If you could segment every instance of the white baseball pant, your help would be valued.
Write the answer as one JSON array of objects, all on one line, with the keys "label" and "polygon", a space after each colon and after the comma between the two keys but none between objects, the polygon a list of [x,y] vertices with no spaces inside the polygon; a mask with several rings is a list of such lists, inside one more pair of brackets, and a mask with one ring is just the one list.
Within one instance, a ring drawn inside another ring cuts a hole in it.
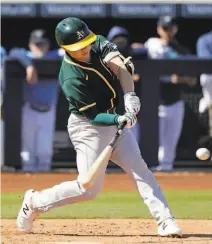
[{"label": "white baseball pant", "polygon": [[184,113],[184,101],[179,101],[171,105],[168,106],[162,105],[159,106],[159,144],[158,157],[159,163],[160,165],[163,170],[172,170],[173,168],[174,161],[176,156],[176,149],[181,132],[183,123]]},{"label": "white baseball pant", "polygon": [[52,158],[53,150],[53,140],[55,128],[55,106],[52,106],[51,110],[47,112],[40,112],[33,110],[27,102],[22,109],[22,149],[21,153],[22,163],[22,171],[50,171],[51,169]]},{"label": "white baseball pant", "polygon": [[[33,193],[32,202],[33,209],[39,212],[45,212],[53,208],[67,204],[72,204],[78,202],[92,199],[96,197],[100,191],[102,187],[106,168],[103,168],[96,179],[93,186],[87,190],[82,187],[79,180],[84,178],[87,174],[91,166],[96,159],[113,137],[117,130],[117,126],[101,127],[92,125],[85,117],[71,114],[68,123],[68,129],[69,135],[77,153],[77,164],[79,175],[77,180],[64,182],[51,188]],[[141,156],[140,150],[134,137],[129,129],[125,129],[115,145],[111,158],[111,160],[122,167],[126,173],[130,176],[144,202],[148,207],[150,212],[155,219],[159,223],[168,218],[172,217],[170,210],[162,192],[152,173],[148,168]]]},{"label": "white baseball pant", "polygon": [[203,96],[204,97],[200,99],[199,106],[199,113],[204,113],[208,108],[212,106],[212,75],[206,74],[202,74],[200,77],[200,83],[202,87]]}]

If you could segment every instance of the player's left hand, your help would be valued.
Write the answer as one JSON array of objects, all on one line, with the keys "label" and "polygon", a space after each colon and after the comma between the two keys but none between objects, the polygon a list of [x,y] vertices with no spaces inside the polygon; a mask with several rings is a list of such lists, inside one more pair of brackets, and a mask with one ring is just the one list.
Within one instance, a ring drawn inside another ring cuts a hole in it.
[{"label": "player's left hand", "polygon": [[128,112],[125,113],[125,114],[118,117],[118,121],[119,125],[124,124],[122,123],[126,122],[125,128],[129,128],[127,129],[134,127],[137,121],[136,115]]},{"label": "player's left hand", "polygon": [[140,100],[138,96],[136,96],[135,92],[127,92],[124,96],[124,100],[125,108],[126,112],[129,112],[133,114],[137,114],[140,110],[141,105]]}]

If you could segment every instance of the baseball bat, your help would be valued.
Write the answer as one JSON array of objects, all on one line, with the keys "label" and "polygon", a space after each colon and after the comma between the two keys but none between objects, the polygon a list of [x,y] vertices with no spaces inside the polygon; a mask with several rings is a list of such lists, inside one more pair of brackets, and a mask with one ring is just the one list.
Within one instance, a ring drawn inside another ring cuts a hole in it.
[{"label": "baseball bat", "polygon": [[92,186],[95,180],[99,173],[100,169],[106,165],[110,159],[113,148],[120,135],[121,135],[126,124],[126,122],[125,122],[119,126],[117,131],[116,133],[110,142],[105,148],[92,165],[87,175],[86,179],[81,181],[82,186],[86,189]]}]

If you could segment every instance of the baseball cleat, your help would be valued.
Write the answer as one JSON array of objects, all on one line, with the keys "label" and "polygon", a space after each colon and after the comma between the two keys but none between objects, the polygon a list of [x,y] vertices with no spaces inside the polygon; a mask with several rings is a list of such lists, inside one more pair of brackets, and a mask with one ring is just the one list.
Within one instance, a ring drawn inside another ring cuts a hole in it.
[{"label": "baseball cleat", "polygon": [[176,222],[173,218],[171,218],[164,220],[158,227],[158,235],[164,237],[178,237],[178,238],[182,237],[182,231],[179,227]]},{"label": "baseball cleat", "polygon": [[32,210],[30,204],[31,206],[31,198],[35,191],[32,189],[29,190],[25,192],[27,193],[25,193],[22,205],[17,218],[17,224],[19,231],[26,232],[31,232],[31,231],[33,227],[33,222],[36,217],[38,214]]}]

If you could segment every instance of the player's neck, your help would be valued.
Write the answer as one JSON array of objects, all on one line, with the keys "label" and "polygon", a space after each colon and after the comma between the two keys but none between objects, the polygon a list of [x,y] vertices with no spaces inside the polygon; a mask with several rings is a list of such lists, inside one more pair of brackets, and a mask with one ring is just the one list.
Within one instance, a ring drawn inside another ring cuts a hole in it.
[{"label": "player's neck", "polygon": [[81,59],[75,59],[79,62],[86,63],[90,63],[91,57],[90,55],[85,58]]},{"label": "player's neck", "polygon": [[162,44],[168,45],[169,43],[173,42],[174,39],[173,38],[169,39],[171,38],[160,38]]}]

